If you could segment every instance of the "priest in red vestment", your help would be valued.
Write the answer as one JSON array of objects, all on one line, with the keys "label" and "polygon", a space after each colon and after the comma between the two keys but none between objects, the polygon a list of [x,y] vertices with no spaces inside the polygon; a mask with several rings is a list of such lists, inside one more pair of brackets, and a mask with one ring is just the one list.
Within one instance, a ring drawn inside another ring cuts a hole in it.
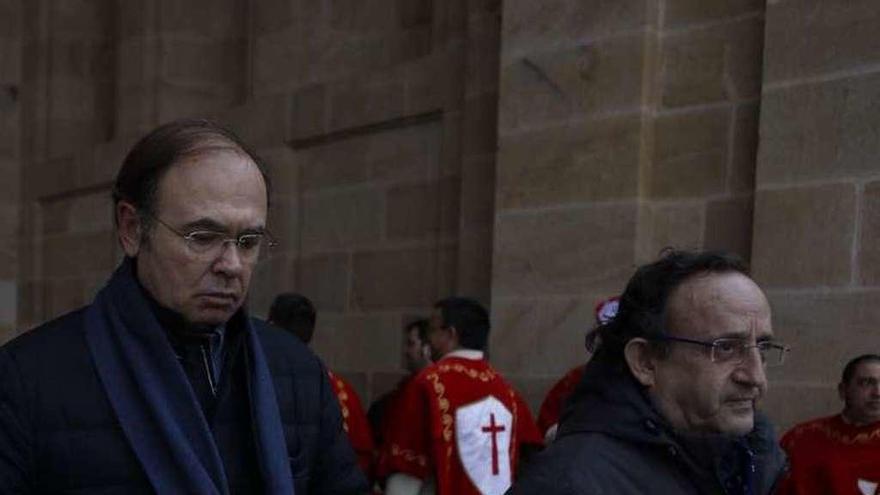
[{"label": "priest in red vestment", "polygon": [[838,389],[845,406],[843,412],[837,415],[817,419],[795,426],[782,437],[782,445],[789,455],[791,469],[776,493],[783,495],[880,495],[880,415],[880,354],[867,354],[855,358],[846,365]]},{"label": "priest in red vestment", "polygon": [[405,495],[432,492],[442,495],[501,495],[508,489],[514,478],[523,448],[541,446],[542,439],[528,408],[519,395],[485,359],[484,352],[488,339],[489,320],[487,311],[474,300],[454,297],[439,301],[435,306],[428,338],[435,362],[421,371],[402,392],[394,422],[395,428],[389,431],[380,461],[380,474],[388,475],[386,495]]},{"label": "priest in red vestment", "polygon": [[[555,437],[556,430],[561,416],[563,406],[568,397],[572,394],[580,382],[584,372],[585,363],[568,371],[550,390],[541,405],[537,422],[538,427],[544,436],[546,442],[551,442]],[[616,296],[599,302],[596,306],[594,312],[597,325],[601,325],[609,321],[616,315],[619,304],[619,297]]]},{"label": "priest in red vestment", "polygon": [[[374,447],[371,430],[361,402],[353,388],[337,374],[328,369],[328,374],[339,404],[343,419],[343,426],[358,460],[358,464],[371,483],[373,479],[374,455]],[[316,311],[311,301],[305,296],[294,293],[282,293],[277,296],[270,307],[269,323],[293,333],[306,344],[311,343],[317,319]]]}]

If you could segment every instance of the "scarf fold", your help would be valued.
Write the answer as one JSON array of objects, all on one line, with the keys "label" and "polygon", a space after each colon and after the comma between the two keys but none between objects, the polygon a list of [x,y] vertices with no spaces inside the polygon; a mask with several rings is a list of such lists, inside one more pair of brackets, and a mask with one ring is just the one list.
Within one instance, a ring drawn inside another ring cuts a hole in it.
[{"label": "scarf fold", "polygon": [[[229,495],[229,489],[219,451],[197,398],[166,336],[134,277],[134,262],[126,258],[86,312],[85,335],[100,379],[125,435],[156,493],[184,493],[198,495]],[[265,493],[290,495],[294,492],[284,433],[271,376],[261,345],[249,318],[242,315],[249,366],[247,378],[251,404],[252,427]]]}]

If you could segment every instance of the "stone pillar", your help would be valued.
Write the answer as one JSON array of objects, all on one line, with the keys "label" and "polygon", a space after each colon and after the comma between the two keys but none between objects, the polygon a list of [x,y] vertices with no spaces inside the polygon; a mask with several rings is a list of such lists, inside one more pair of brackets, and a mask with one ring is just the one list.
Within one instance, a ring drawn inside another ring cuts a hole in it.
[{"label": "stone pillar", "polygon": [[674,0],[507,0],[503,12],[497,177],[492,297],[494,331],[492,357],[512,377],[536,407],[551,382],[588,357],[583,347],[584,334],[594,325],[593,307],[598,300],[619,293],[637,264],[656,258],[662,247],[721,248],[750,257],[752,197],[763,28],[763,2]]},{"label": "stone pillar", "polygon": [[834,389],[845,361],[857,355],[878,350],[880,322],[880,168],[876,165],[880,149],[880,114],[877,103],[880,99],[880,13],[875,2],[864,0],[843,3],[814,0],[779,0],[768,2],[758,164],[753,251],[755,277],[769,291],[777,335],[794,347],[787,365],[771,374],[773,381],[768,408],[783,428],[813,416],[831,414],[841,409]]}]

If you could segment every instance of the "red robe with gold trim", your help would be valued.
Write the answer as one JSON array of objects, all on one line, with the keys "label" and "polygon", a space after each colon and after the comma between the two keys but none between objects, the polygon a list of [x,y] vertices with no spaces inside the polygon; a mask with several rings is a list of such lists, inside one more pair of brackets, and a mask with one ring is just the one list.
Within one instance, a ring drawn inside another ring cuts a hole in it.
[{"label": "red robe with gold trim", "polygon": [[389,431],[380,466],[382,474],[403,473],[425,480],[433,477],[439,495],[471,495],[503,493],[513,476],[522,444],[542,444],[542,438],[524,401],[486,361],[447,356],[421,371],[402,392],[395,406],[394,428]]},{"label": "red robe with gold trim", "polygon": [[548,429],[559,422],[563,406],[568,397],[572,394],[577,386],[580,382],[585,370],[585,364],[572,369],[563,376],[550,390],[541,405],[537,422],[539,430],[546,435]]},{"label": "red robe with gold trim", "polygon": [[791,471],[782,482],[776,494],[787,495],[850,495],[880,495],[880,422],[858,427],[846,423],[839,414],[806,422],[793,428],[783,436],[781,443],[789,456]]},{"label": "red robe with gold trim", "polygon": [[338,375],[328,369],[328,374],[339,404],[342,415],[343,425],[357,457],[358,464],[368,479],[372,481],[373,467],[374,447],[371,430],[361,402],[351,385]]}]

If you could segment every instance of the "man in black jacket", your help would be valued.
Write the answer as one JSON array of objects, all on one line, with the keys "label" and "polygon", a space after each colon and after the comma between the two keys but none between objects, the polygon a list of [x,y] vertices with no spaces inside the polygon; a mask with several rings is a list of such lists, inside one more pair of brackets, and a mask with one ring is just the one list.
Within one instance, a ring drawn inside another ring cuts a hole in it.
[{"label": "man in black jacket", "polygon": [[762,495],[770,493],[786,464],[768,421],[754,408],[768,386],[764,366],[780,365],[787,349],[773,340],[769,305],[761,289],[749,278],[742,262],[728,254],[670,252],[657,261],[639,268],[626,287],[616,317],[598,328],[593,343],[599,345],[578,388],[566,405],[556,441],[537,457],[509,493],[553,495],[596,494],[647,494],[664,495],[699,494]]},{"label": "man in black jacket", "polygon": [[207,121],[185,120],[163,125],[142,139],[127,155],[113,189],[117,233],[126,258],[92,303],[20,336],[0,349],[0,493],[205,494],[335,494],[364,493],[367,489],[343,430],[338,406],[323,365],[297,338],[248,317],[243,307],[258,254],[274,243],[265,226],[268,203],[268,180],[257,157],[230,131]]}]

